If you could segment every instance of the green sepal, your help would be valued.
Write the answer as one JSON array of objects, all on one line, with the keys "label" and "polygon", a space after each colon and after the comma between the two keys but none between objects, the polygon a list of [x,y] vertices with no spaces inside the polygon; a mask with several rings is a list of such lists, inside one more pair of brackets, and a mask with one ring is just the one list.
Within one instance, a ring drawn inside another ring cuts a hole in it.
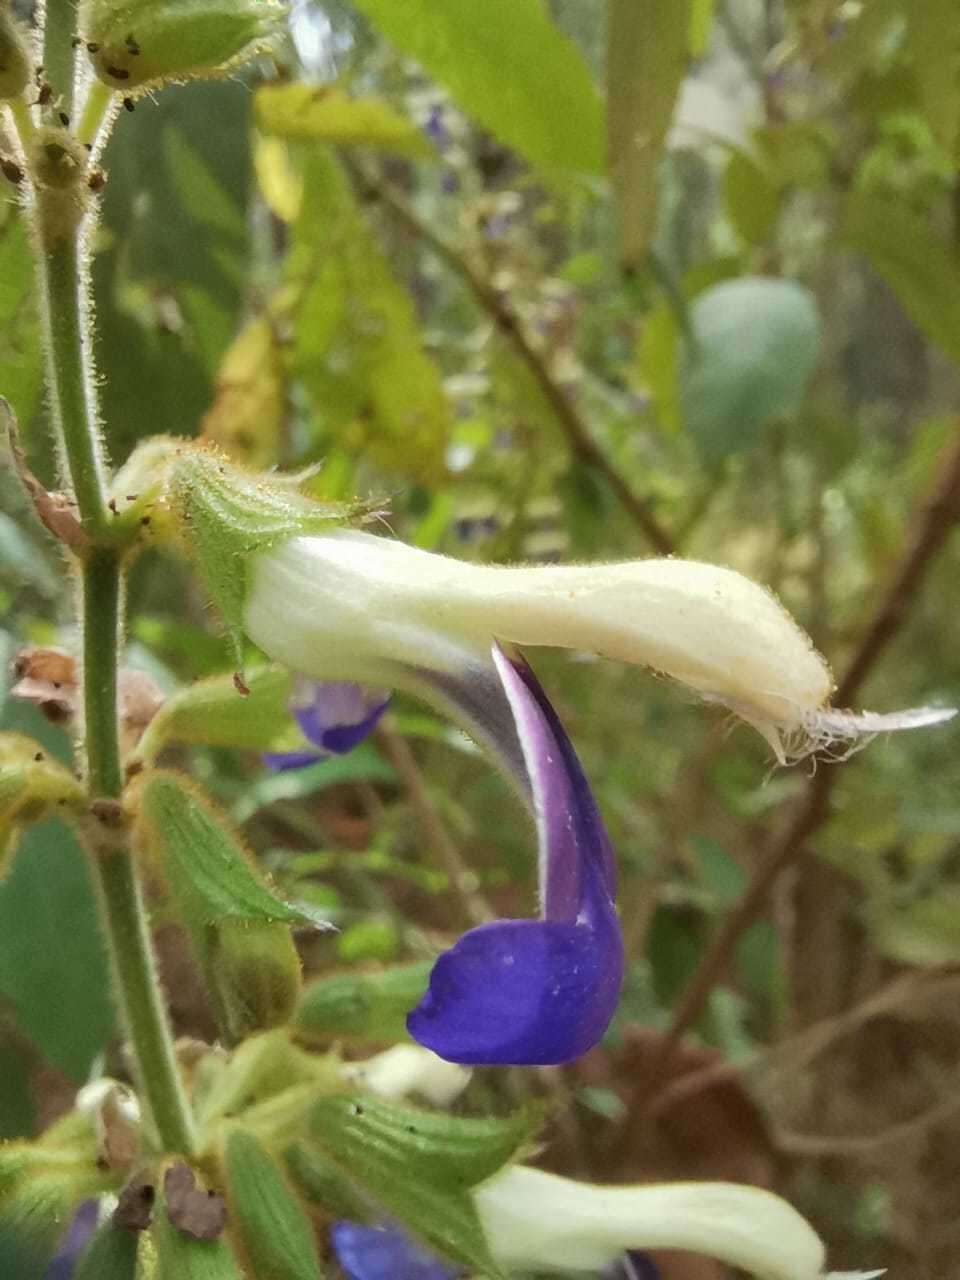
[{"label": "green sepal", "polygon": [[20,828],[40,820],[54,810],[68,808],[79,809],[84,803],[83,787],[70,772],[57,762],[49,758],[38,742],[24,735],[5,733],[0,735],[0,879],[8,868]]},{"label": "green sepal", "polygon": [[355,1143],[362,1144],[370,1160],[402,1161],[412,1181],[424,1181],[445,1189],[465,1190],[485,1180],[529,1148],[541,1118],[535,1109],[517,1111],[505,1117],[463,1117],[383,1100],[357,1091],[320,1099],[310,1114],[310,1134],[338,1160],[338,1144],[348,1147]]},{"label": "green sepal", "polygon": [[98,1167],[98,1140],[93,1118],[75,1110],[63,1117],[36,1140],[0,1143],[0,1233],[7,1232],[31,1246],[43,1249],[51,1247],[68,1222],[78,1202],[117,1189],[119,1174]]},{"label": "green sepal", "polygon": [[33,62],[27,36],[21,25],[4,6],[0,5],[0,100],[11,100],[20,96],[31,82],[33,74]]},{"label": "green sepal", "polygon": [[316,1102],[309,1115],[310,1142],[331,1161],[361,1196],[371,1198],[436,1250],[487,1276],[502,1275],[491,1255],[469,1189],[491,1175],[526,1148],[532,1136],[532,1116],[525,1112],[502,1119],[467,1119],[388,1103],[362,1093],[329,1096]]},{"label": "green sepal", "polygon": [[293,1023],[298,1035],[311,1041],[345,1037],[367,1041],[396,1041],[409,1038],[406,1029],[406,1015],[417,1004],[427,987],[433,961],[394,967],[375,973],[346,972],[314,981],[305,990],[300,1000]]},{"label": "green sepal", "polygon": [[135,1231],[115,1225],[112,1221],[106,1221],[97,1231],[79,1259],[72,1275],[72,1280],[136,1280],[140,1235]]},{"label": "green sepal", "polygon": [[186,925],[194,927],[232,922],[327,925],[309,907],[294,905],[278,897],[222,814],[184,778],[164,770],[147,773],[137,791],[136,805],[142,830]]},{"label": "green sepal", "polygon": [[264,666],[246,674],[247,696],[240,694],[232,675],[216,676],[200,680],[170,696],[154,717],[141,739],[137,753],[139,758],[150,761],[170,742],[235,747],[261,751],[270,748],[291,725],[290,710],[291,676],[285,669],[274,666]]},{"label": "green sepal", "polygon": [[220,73],[255,56],[267,47],[287,9],[279,0],[81,0],[79,22],[90,60],[98,77],[114,89],[127,93],[147,86]]},{"label": "green sepal", "polygon": [[288,1023],[293,1015],[302,987],[301,964],[287,924],[278,923],[254,923],[226,921],[218,925],[207,925],[197,943],[201,952],[198,958],[210,985],[209,995],[216,1005],[222,1035],[228,1043],[237,1044],[249,1035]]},{"label": "green sepal", "polygon": [[306,1198],[320,1207],[329,1217],[346,1219],[371,1226],[382,1218],[382,1212],[371,1197],[355,1186],[331,1158],[312,1144],[301,1141],[290,1146],[285,1154],[287,1168]]},{"label": "green sepal", "polygon": [[277,1163],[253,1134],[235,1128],[229,1135],[225,1144],[224,1163],[227,1177],[228,1203],[252,1273],[260,1280],[322,1280],[312,1227],[308,1217]]},{"label": "green sepal", "polygon": [[226,628],[239,669],[242,663],[243,615],[247,583],[247,561],[250,556],[299,535],[323,532],[356,512],[356,508],[341,504],[320,504],[299,493],[294,482],[246,474],[209,449],[193,449],[180,455],[170,471],[169,501],[186,548],[195,561]]},{"label": "green sepal", "polygon": [[250,1033],[285,1023],[293,1014],[303,985],[299,959],[290,932],[291,924],[327,925],[308,908],[290,904],[276,895],[224,818],[181,777],[159,770],[148,774],[138,790],[138,815],[147,843],[168,885],[177,914],[189,932],[197,960],[203,970],[223,1037],[234,1044]]},{"label": "green sepal", "polygon": [[243,1280],[243,1276],[229,1241],[223,1236],[213,1240],[198,1240],[178,1230],[170,1221],[162,1192],[155,1207],[149,1234],[156,1254],[155,1280]]}]

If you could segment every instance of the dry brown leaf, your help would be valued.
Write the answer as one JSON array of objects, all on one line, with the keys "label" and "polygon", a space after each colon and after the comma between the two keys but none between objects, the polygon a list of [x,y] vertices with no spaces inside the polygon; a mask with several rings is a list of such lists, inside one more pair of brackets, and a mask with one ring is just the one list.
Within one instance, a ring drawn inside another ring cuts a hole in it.
[{"label": "dry brown leaf", "polygon": [[224,1198],[219,1193],[198,1187],[193,1171],[184,1162],[176,1162],[167,1169],[164,1175],[164,1196],[167,1213],[171,1223],[177,1230],[198,1240],[215,1240],[222,1234],[226,1221],[226,1206]]}]

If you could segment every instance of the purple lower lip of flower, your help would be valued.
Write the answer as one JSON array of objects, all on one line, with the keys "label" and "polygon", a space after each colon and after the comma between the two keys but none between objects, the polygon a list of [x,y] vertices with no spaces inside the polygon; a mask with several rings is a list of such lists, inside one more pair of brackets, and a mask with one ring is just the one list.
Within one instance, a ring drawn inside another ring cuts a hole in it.
[{"label": "purple lower lip of flower", "polygon": [[377,725],[389,702],[389,695],[381,690],[372,690],[351,682],[323,682],[300,680],[297,685],[291,707],[292,713],[303,735],[316,749],[265,753],[262,758],[267,766],[278,771],[297,769],[313,764],[331,754],[346,754],[368,736]]},{"label": "purple lower lip of flower", "polygon": [[98,1201],[91,1199],[81,1203],[76,1210],[61,1240],[57,1253],[50,1262],[44,1274],[43,1280],[71,1280],[77,1261],[95,1231],[98,1217]]},{"label": "purple lower lip of flower", "polygon": [[[408,1031],[414,1039],[447,1060],[474,1065],[551,1065],[577,1058],[600,1040],[615,1011],[623,975],[622,942],[614,904],[614,863],[608,837],[573,747],[533,672],[520,657],[509,657],[495,644],[493,658],[512,717],[527,775],[520,792],[529,794],[537,824],[542,914],[540,920],[507,920],[484,924],[468,932],[435,962],[427,994],[407,1018]],[[516,755],[508,741],[506,758]]]},{"label": "purple lower lip of flower", "polygon": [[388,1226],[365,1226],[347,1221],[338,1221],[331,1227],[331,1242],[339,1264],[347,1280],[452,1280],[462,1274],[462,1269],[442,1262],[421,1248],[399,1229]]}]

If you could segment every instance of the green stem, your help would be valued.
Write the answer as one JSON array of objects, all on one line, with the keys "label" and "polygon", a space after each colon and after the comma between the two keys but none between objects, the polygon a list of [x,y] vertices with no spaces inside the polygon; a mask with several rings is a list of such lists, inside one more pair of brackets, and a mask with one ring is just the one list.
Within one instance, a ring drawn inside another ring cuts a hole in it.
[{"label": "green stem", "polygon": [[[96,815],[104,833],[91,841],[92,860],[122,1013],[136,1056],[138,1077],[158,1134],[165,1150],[189,1155],[194,1149],[193,1126],[174,1055],[170,1029],[157,977],[140,883],[131,851],[114,837],[110,828],[120,815],[109,805]],[[122,590],[119,559],[110,548],[91,551],[82,566],[82,611],[84,646],[83,688],[85,717],[85,747],[90,795],[101,801],[120,798],[123,781],[118,734],[117,697],[117,668]]]},{"label": "green stem", "polygon": [[96,536],[107,525],[103,460],[96,411],[93,403],[94,379],[87,371],[92,354],[83,309],[84,277],[81,268],[79,234],[59,238],[53,245],[40,244],[38,254],[40,316],[44,333],[50,406],[55,430],[62,447],[81,522],[90,535]]},{"label": "green stem", "polygon": [[46,0],[45,8],[43,57],[45,76],[59,98],[59,107],[68,114],[72,114],[74,91],[74,67],[75,55],[72,43],[75,31],[76,13],[75,0]]}]

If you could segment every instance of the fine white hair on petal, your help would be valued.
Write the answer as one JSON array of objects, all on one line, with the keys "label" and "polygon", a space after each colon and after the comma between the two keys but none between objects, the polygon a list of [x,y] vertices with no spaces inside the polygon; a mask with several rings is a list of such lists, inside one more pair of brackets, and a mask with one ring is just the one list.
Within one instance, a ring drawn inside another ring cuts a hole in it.
[{"label": "fine white hair on petal", "polygon": [[686,1183],[610,1187],[581,1183],[523,1166],[513,1166],[489,1179],[472,1193],[491,1251],[507,1270],[596,1272],[630,1249],[682,1249],[711,1256],[764,1280],[820,1280],[825,1257],[824,1244],[804,1218],[779,1196],[755,1187],[726,1183]]}]

